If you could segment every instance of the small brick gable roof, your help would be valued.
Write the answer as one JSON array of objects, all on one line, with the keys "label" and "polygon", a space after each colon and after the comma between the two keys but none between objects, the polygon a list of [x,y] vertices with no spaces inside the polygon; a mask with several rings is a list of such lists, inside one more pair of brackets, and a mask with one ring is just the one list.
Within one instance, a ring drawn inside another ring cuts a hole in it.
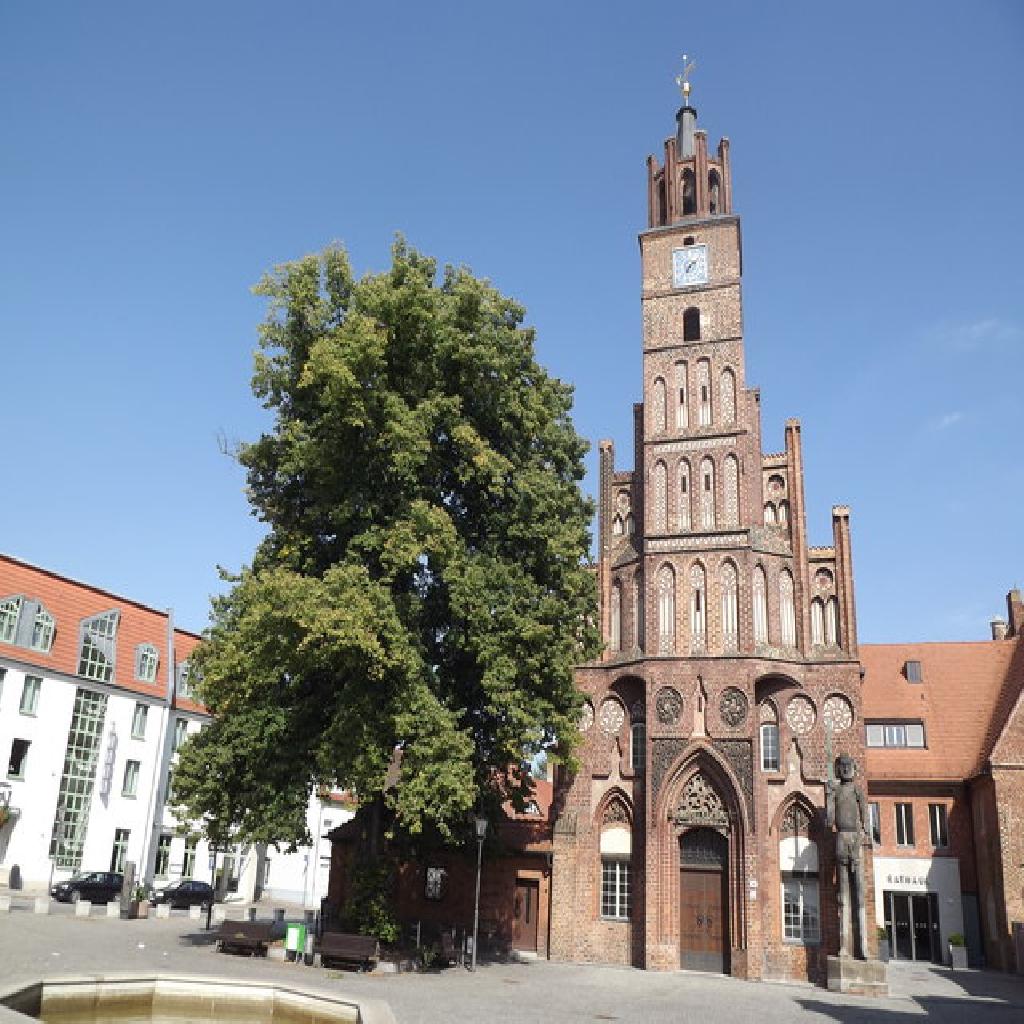
[{"label": "small brick gable roof", "polygon": [[[926,749],[902,748],[867,748],[867,776],[875,780],[968,779],[982,771],[1014,710],[1024,686],[1024,646],[1020,638],[999,641],[878,645],[862,644],[858,652],[865,671],[863,686],[863,715],[866,720],[921,720],[925,726]],[[921,662],[922,683],[910,683],[903,674],[906,661]]]}]

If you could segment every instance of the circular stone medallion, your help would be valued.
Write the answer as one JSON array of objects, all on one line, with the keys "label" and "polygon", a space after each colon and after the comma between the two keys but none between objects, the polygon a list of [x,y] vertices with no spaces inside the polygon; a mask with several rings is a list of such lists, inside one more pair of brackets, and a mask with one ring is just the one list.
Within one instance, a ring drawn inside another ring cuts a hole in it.
[{"label": "circular stone medallion", "polygon": [[794,732],[799,735],[807,734],[813,727],[816,717],[815,709],[811,700],[805,696],[797,695],[792,698],[787,705],[786,714],[787,721]]},{"label": "circular stone medallion", "polygon": [[593,706],[588,699],[584,704],[581,710],[578,727],[581,733],[586,732],[592,727],[594,720],[594,711]]},{"label": "circular stone medallion", "polygon": [[845,696],[838,694],[832,694],[825,699],[822,711],[822,718],[825,725],[834,733],[842,733],[851,727],[854,718],[852,705]]},{"label": "circular stone medallion", "polygon": [[599,715],[599,721],[601,729],[606,735],[613,735],[617,733],[622,725],[625,717],[624,709],[618,701],[608,698],[602,703]]},{"label": "circular stone medallion", "polygon": [[683,703],[681,695],[674,689],[670,687],[663,687],[657,694],[655,703],[658,720],[665,725],[675,725],[681,717]]},{"label": "circular stone medallion", "polygon": [[735,687],[729,687],[722,694],[720,701],[720,712],[723,722],[730,727],[735,728],[742,724],[748,713],[748,700],[744,692]]}]

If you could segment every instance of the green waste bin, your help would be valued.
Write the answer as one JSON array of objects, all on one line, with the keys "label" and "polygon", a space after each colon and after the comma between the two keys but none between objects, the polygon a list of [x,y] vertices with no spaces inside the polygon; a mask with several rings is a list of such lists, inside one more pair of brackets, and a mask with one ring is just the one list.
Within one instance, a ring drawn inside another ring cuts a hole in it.
[{"label": "green waste bin", "polygon": [[286,956],[289,961],[294,961],[303,956],[306,946],[306,935],[307,931],[305,923],[287,923],[285,934],[285,946]]}]

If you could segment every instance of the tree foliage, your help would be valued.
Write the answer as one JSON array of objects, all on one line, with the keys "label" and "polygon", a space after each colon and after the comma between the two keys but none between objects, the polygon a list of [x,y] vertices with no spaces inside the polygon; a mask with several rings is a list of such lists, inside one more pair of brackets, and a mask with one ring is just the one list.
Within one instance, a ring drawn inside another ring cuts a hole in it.
[{"label": "tree foliage", "polygon": [[253,511],[268,524],[268,535],[226,595],[215,600],[211,627],[194,660],[214,723],[182,751],[175,794],[184,812],[227,823],[244,838],[300,840],[305,832],[302,810],[312,785],[350,787],[364,803],[383,794],[393,750],[402,748],[400,785],[386,792],[398,828],[413,836],[427,827],[449,836],[472,807],[526,796],[530,773],[516,768],[557,739],[563,750],[575,743],[579,698],[572,681],[572,666],[597,650],[593,579],[585,564],[592,507],[579,490],[586,445],[570,424],[571,389],[539,367],[522,308],[462,267],[444,269],[398,240],[387,272],[354,280],[345,251],[335,247],[275,269],[255,290],[270,301],[256,357],[253,391],[274,414],[274,429],[240,450]]}]

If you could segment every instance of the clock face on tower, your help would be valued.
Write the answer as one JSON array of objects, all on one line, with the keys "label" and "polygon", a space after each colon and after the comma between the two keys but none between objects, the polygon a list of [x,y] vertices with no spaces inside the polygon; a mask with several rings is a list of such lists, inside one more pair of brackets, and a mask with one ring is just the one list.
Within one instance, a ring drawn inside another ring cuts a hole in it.
[{"label": "clock face on tower", "polygon": [[704,243],[673,250],[672,255],[673,287],[683,287],[691,285],[706,284],[708,280],[708,270],[707,247]]}]

